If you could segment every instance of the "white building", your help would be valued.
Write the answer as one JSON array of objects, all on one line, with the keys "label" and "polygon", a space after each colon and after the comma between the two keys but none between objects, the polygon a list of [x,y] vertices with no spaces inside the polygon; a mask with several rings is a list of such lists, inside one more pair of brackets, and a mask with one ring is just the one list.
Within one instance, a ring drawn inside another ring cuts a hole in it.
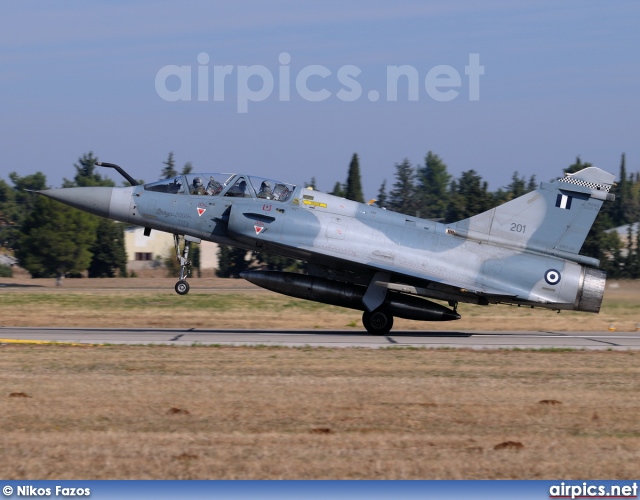
[{"label": "white building", "polygon": [[[144,236],[144,228],[135,226],[125,228],[125,247],[127,254],[127,270],[133,271],[159,268],[167,257],[175,258],[174,238],[172,234],[152,229],[149,236]],[[201,253],[200,257],[201,271],[218,269],[218,244],[206,241],[202,241],[200,245]]]}]

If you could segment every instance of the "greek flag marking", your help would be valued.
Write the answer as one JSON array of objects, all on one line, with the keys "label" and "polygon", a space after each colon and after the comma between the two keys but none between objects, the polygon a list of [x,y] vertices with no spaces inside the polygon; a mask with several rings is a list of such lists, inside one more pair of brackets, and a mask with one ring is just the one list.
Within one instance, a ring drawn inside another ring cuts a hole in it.
[{"label": "greek flag marking", "polygon": [[563,209],[570,209],[571,207],[571,203],[572,197],[570,196],[565,195],[561,194],[558,194],[557,197],[556,204],[555,206],[560,208]]}]

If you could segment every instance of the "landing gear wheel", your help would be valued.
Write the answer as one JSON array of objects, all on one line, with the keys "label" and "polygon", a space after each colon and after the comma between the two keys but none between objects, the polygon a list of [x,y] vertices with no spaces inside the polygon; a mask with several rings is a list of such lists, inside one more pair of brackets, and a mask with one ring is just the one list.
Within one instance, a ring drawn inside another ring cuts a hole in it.
[{"label": "landing gear wheel", "polygon": [[385,335],[389,333],[393,325],[393,316],[384,310],[377,310],[372,312],[364,311],[362,318],[362,321],[364,326],[368,332],[374,335]]},{"label": "landing gear wheel", "polygon": [[181,280],[176,283],[175,287],[175,291],[180,295],[186,295],[189,291],[190,287],[187,281],[183,280]]}]

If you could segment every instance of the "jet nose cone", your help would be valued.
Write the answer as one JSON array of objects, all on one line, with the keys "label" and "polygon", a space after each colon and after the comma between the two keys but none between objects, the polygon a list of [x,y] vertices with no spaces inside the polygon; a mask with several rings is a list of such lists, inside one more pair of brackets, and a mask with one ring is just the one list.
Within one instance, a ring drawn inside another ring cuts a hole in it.
[{"label": "jet nose cone", "polygon": [[109,217],[110,206],[113,191],[113,187],[75,187],[71,188],[51,189],[38,191],[38,193],[60,202],[93,214],[105,217]]}]

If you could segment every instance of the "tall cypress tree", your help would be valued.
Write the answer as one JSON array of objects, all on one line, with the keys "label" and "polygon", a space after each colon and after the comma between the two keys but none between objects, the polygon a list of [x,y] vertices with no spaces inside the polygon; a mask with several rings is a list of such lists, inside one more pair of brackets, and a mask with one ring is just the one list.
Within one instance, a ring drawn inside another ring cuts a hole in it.
[{"label": "tall cypress tree", "polygon": [[425,218],[438,219],[445,216],[448,204],[448,189],[451,178],[446,165],[439,156],[430,151],[426,154],[424,166],[417,168],[416,172],[417,182],[418,208],[421,217]]},{"label": "tall cypress tree", "polygon": [[387,200],[388,196],[386,190],[386,178],[382,183],[379,189],[377,199],[377,206],[381,208],[386,208],[387,204]]},{"label": "tall cypress tree", "polygon": [[354,152],[350,163],[346,185],[346,189],[345,198],[351,200],[364,203],[364,198],[362,190],[358,155]]},{"label": "tall cypress tree", "polygon": [[417,206],[416,201],[415,172],[408,159],[404,159],[402,163],[395,165],[396,172],[395,173],[396,180],[389,194],[388,203],[388,208],[394,211],[410,215],[416,215],[416,210]]},{"label": "tall cypress tree", "polygon": [[622,153],[620,167],[619,180],[616,191],[616,198],[612,212],[613,223],[617,226],[624,225],[635,221],[631,220],[631,213],[633,212],[632,195],[632,184],[631,179],[627,177],[625,153]]}]

